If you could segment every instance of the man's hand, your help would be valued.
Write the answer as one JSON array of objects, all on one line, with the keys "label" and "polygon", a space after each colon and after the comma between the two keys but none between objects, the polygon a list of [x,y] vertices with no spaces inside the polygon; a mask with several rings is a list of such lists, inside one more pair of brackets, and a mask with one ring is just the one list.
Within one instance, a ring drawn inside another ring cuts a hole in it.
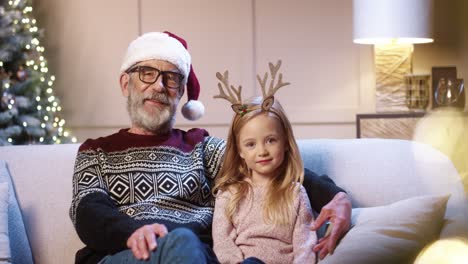
[{"label": "man's hand", "polygon": [[315,231],[328,221],[330,221],[332,225],[332,229],[329,235],[324,237],[319,240],[316,246],[314,246],[313,251],[317,253],[320,259],[325,258],[329,253],[332,254],[338,242],[346,233],[350,229],[351,215],[351,208],[352,210],[351,202],[346,193],[342,192],[336,194],[332,200],[326,205],[322,209],[311,228],[311,229]]},{"label": "man's hand", "polygon": [[146,260],[150,257],[150,252],[156,249],[157,245],[156,236],[160,237],[164,237],[168,232],[166,226],[161,224],[152,224],[143,226],[136,230],[134,232],[127,240],[127,247],[131,249],[133,254],[137,259],[142,260]]}]

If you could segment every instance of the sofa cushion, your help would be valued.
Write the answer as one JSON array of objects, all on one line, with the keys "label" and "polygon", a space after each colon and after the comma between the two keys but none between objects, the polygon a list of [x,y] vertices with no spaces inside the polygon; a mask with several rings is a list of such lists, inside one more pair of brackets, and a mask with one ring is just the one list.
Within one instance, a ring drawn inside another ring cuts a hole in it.
[{"label": "sofa cushion", "polygon": [[0,182],[0,263],[8,263],[11,259],[9,242],[8,231],[8,183],[4,182]]},{"label": "sofa cushion", "polygon": [[446,221],[440,235],[441,239],[456,236],[468,237],[468,194],[464,191],[460,175],[448,157],[431,146],[411,141],[391,139],[316,139],[300,140],[299,145],[304,162],[304,166],[320,175],[327,174],[334,182],[348,193],[352,200],[353,207],[371,207],[389,204],[408,198],[425,195],[441,195],[450,194],[445,216]]},{"label": "sofa cushion", "polygon": [[350,230],[340,242],[333,255],[328,256],[323,260],[319,262],[323,264],[338,263],[345,263],[349,264],[358,263],[412,263],[412,262],[425,245],[438,238],[443,223],[446,206],[449,196],[421,196],[399,201],[386,206],[382,206],[365,208],[355,208],[352,212],[352,227]]},{"label": "sofa cushion", "polygon": [[8,201],[8,227],[10,244],[11,254],[11,258],[13,263],[31,264],[33,261],[32,254],[23,220],[19,206],[17,201],[13,184],[5,161],[0,160],[0,182],[4,182],[8,183],[9,188]]}]

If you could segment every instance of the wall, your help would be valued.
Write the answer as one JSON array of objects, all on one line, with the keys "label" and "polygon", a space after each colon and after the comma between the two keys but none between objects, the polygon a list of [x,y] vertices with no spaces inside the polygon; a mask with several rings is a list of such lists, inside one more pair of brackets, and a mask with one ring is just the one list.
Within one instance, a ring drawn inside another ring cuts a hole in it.
[{"label": "wall", "polygon": [[[285,80],[293,84],[279,90],[278,96],[289,115],[298,138],[355,138],[355,114],[375,111],[373,63],[372,46],[357,45],[352,43],[352,1],[336,0],[294,0],[290,1],[272,0],[198,0],[186,1],[126,0],[74,1],[42,0],[35,2],[35,10],[39,25],[46,29],[45,45],[51,71],[57,76],[56,93],[61,98],[67,123],[79,140],[108,134],[120,128],[129,126],[124,99],[119,92],[118,73],[121,59],[128,43],[142,32],[168,29],[181,35],[188,41],[194,68],[202,85],[201,99],[206,107],[206,116],[195,122],[186,121],[180,114],[176,125],[184,129],[196,126],[207,128],[212,134],[224,138],[232,113],[227,102],[211,98],[217,93],[217,80],[214,72],[229,70],[231,83],[244,86],[244,97],[260,93],[255,78],[256,73],[263,74],[267,69],[267,63],[281,58],[283,62],[282,70]],[[415,46],[414,72],[430,73],[430,67],[437,65],[462,65],[466,60],[461,59],[458,36],[446,42],[446,38],[436,39],[437,43]],[[443,16],[436,16],[436,23],[442,31],[450,29],[447,34],[452,38],[461,30],[459,21],[448,20]],[[463,0],[437,1],[445,15],[454,10],[454,5],[466,5]],[[467,79],[466,66],[462,69]]]}]

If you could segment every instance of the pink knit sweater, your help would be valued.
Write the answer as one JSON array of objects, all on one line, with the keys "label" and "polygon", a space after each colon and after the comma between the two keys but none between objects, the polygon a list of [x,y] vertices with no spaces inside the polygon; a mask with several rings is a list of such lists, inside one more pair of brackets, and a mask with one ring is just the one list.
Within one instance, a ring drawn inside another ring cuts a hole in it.
[{"label": "pink knit sweater", "polygon": [[262,202],[266,191],[261,187],[252,187],[253,195],[249,195],[240,202],[238,212],[233,216],[233,223],[227,219],[225,212],[225,208],[231,194],[228,191],[218,194],[215,205],[212,234],[213,234],[214,250],[219,260],[222,264],[229,263],[239,263],[244,259],[250,257],[256,257],[268,264],[279,263],[283,264],[288,263],[315,263],[316,257],[312,249],[317,241],[317,237],[315,232],[311,231],[309,227],[313,220],[312,211],[307,194],[304,188],[300,185],[300,192],[293,204],[298,215],[290,225],[276,226],[266,224],[263,218]]}]

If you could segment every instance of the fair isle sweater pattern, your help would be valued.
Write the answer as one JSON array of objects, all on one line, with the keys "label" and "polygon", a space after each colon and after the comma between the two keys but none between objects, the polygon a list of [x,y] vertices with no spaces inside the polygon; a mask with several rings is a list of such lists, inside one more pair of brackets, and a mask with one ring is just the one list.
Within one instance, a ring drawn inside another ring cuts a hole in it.
[{"label": "fair isle sweater pattern", "polygon": [[214,201],[211,190],[215,177],[219,170],[223,155],[225,142],[217,138],[206,136],[202,142],[197,143],[191,151],[187,152],[171,146],[160,145],[151,147],[131,148],[121,151],[107,152],[100,148],[80,151],[77,156],[73,186],[74,198],[70,212],[73,223],[76,224],[76,209],[83,198],[92,193],[100,192],[108,195],[116,205],[119,211],[136,220],[168,221],[177,224],[197,223],[204,228],[208,228],[212,220]]}]

